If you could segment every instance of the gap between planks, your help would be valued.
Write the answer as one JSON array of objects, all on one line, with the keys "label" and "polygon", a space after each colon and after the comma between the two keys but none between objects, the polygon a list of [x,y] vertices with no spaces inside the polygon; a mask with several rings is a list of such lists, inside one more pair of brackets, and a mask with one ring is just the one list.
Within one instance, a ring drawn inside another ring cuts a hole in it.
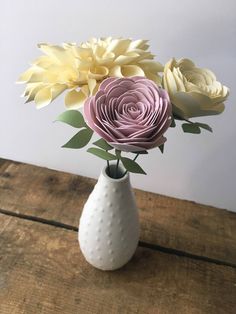
[{"label": "gap between planks", "polygon": [[[204,256],[192,254],[187,252],[175,249],[165,247],[154,244],[150,244],[142,241],[139,241],[139,246],[142,247],[157,251],[164,252],[162,253],[172,254],[180,257],[184,257],[192,259],[215,264],[234,268],[236,269],[236,264],[223,261],[216,259],[211,258]],[[3,209],[0,208],[0,214],[16,217],[20,219],[22,219],[36,222],[68,230],[76,232],[78,232],[78,228],[74,226],[67,224],[62,223],[57,221],[41,218],[34,216],[23,214],[18,213],[10,211]]]}]

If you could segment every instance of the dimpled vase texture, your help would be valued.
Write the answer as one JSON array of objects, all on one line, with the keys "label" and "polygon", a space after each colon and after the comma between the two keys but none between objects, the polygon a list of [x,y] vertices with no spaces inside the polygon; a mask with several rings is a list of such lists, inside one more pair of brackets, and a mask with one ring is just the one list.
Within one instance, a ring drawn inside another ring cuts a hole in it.
[{"label": "dimpled vase texture", "polygon": [[133,192],[130,183],[129,176],[127,173],[124,177],[117,179],[110,178],[106,173],[106,169],[104,168],[94,189],[90,195],[84,207],[80,220],[78,237],[81,250],[88,263],[101,270],[114,270],[120,268],[128,262],[134,254],[138,244],[139,236],[139,223],[138,212]]}]

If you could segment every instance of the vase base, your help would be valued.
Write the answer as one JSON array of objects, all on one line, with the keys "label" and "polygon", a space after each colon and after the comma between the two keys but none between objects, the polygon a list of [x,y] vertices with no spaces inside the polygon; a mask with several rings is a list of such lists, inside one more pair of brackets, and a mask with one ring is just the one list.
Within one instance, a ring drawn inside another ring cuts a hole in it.
[{"label": "vase base", "polygon": [[[120,269],[130,262],[134,256],[135,254],[135,252],[125,260],[121,261],[123,262],[112,260],[112,259],[109,261],[105,261],[107,262],[103,264],[102,261],[99,264],[97,261],[86,258],[86,256],[84,256],[87,263],[94,267],[95,268],[102,271],[115,271]],[[136,252],[136,249],[135,250]]]}]

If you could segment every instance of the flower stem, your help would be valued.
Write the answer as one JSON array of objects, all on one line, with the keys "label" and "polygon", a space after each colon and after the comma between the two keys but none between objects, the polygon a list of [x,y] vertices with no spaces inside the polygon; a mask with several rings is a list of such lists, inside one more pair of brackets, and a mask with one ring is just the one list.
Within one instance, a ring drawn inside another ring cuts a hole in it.
[{"label": "flower stem", "polygon": [[140,153],[137,153],[134,159],[132,160],[135,161],[137,159]]},{"label": "flower stem", "polygon": [[174,116],[176,118],[179,120],[182,120],[192,124],[193,124],[195,123],[191,121],[178,115],[175,113]]},{"label": "flower stem", "polygon": [[115,177],[117,180],[118,175],[118,171],[119,161],[121,159],[118,158],[117,160],[115,172]]},{"label": "flower stem", "polygon": [[107,159],[107,163],[108,173],[109,178],[110,176],[110,168],[109,161]]}]

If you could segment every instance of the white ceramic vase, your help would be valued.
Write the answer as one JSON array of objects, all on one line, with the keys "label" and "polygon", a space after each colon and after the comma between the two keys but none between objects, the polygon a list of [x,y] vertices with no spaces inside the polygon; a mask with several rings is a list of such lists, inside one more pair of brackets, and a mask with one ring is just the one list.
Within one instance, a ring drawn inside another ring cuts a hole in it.
[{"label": "white ceramic vase", "polygon": [[[111,178],[107,173],[106,166],[101,173],[97,183],[84,206],[79,225],[78,238],[81,250],[88,263],[101,270],[114,270],[119,268],[126,264],[132,257],[137,247],[139,238],[139,221],[138,212],[132,188],[130,183],[129,174],[127,174],[123,177],[116,179]],[[125,171],[119,167],[118,176]],[[110,168],[112,174],[115,167],[113,164]]]}]

